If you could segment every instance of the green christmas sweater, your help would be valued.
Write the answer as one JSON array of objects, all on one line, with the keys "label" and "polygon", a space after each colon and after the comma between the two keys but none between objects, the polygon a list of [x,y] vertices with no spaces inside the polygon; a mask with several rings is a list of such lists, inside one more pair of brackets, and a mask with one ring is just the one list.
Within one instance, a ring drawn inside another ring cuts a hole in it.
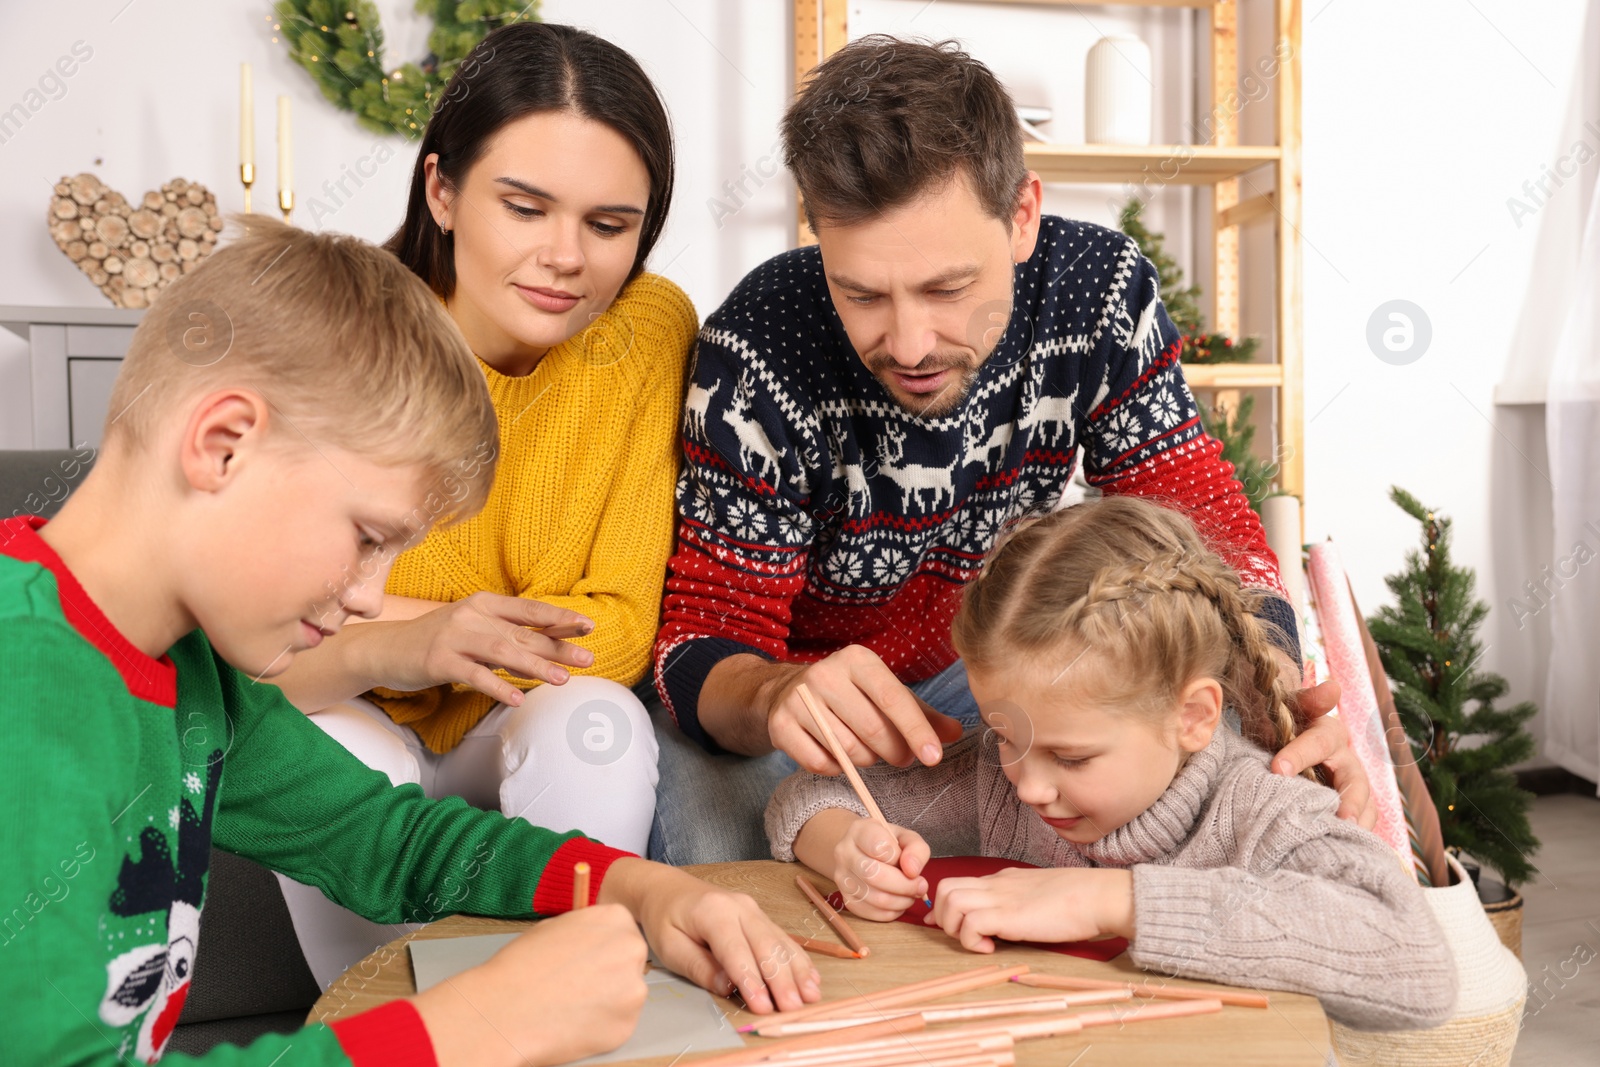
[{"label": "green christmas sweater", "polygon": [[[145,655],[119,633],[37,532],[44,520],[27,517],[0,522],[0,708],[10,740],[0,757],[0,996],[15,1009],[1,1044],[6,1064],[90,1065],[157,1062],[181,1013],[194,966],[212,844],[319,888],[337,902],[377,922],[424,921],[454,911],[510,917],[555,913],[571,907],[573,863],[590,862],[593,895],[618,852],[573,833],[559,834],[471,807],[459,799],[429,800],[416,785],[398,786],[358,761],[287,702],[275,686],[253,682],[222,660],[196,630],[157,660]],[[411,1003],[398,1001],[347,1020],[215,1050],[202,1058],[205,1064],[229,1065],[282,1064],[434,1065],[432,1045]]]}]

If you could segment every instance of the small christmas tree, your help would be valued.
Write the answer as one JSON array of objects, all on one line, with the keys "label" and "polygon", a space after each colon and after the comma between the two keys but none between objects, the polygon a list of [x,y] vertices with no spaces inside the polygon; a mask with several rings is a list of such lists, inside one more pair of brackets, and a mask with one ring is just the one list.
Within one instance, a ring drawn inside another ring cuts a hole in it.
[{"label": "small christmas tree", "polygon": [[1237,343],[1225,334],[1207,331],[1197,303],[1202,291],[1196,286],[1184,286],[1182,270],[1173,258],[1164,251],[1162,235],[1151,232],[1142,222],[1143,203],[1135,197],[1123,207],[1119,220],[1119,229],[1135,241],[1143,255],[1156,267],[1163,305],[1182,338],[1181,361],[1194,364],[1250,362],[1258,345],[1257,338],[1246,338]]},{"label": "small christmas tree", "polygon": [[1453,566],[1449,557],[1451,522],[1395,486],[1390,499],[1422,524],[1423,549],[1407,553],[1405,570],[1385,580],[1398,603],[1381,608],[1367,623],[1392,684],[1395,704],[1438,813],[1445,846],[1457,846],[1498,871],[1509,885],[1525,881],[1535,870],[1527,858],[1540,846],[1529,825],[1528,811],[1533,795],[1520,789],[1507,767],[1533,756],[1535,742],[1522,726],[1537,710],[1529,701],[1501,711],[1492,705],[1509,687],[1500,675],[1473,669],[1483,649],[1475,634],[1489,612],[1487,604],[1474,599],[1472,570]]}]

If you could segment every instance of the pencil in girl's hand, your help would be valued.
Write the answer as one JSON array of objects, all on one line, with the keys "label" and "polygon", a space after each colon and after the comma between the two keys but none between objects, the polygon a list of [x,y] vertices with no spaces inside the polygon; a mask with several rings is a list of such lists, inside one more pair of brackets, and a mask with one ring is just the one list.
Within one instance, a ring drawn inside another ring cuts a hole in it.
[{"label": "pencil in girl's hand", "polygon": [[591,868],[587,862],[579,861],[573,867],[573,910],[577,910],[587,907],[590,902],[590,878]]},{"label": "pencil in girl's hand", "polygon": [[[797,691],[830,752],[840,765],[858,798],[871,817],[893,833],[889,823],[866,787],[857,770],[847,755],[827,721],[823,716],[807,686],[803,682],[797,686]],[[924,903],[931,912],[933,906],[930,896],[924,896]]]}]

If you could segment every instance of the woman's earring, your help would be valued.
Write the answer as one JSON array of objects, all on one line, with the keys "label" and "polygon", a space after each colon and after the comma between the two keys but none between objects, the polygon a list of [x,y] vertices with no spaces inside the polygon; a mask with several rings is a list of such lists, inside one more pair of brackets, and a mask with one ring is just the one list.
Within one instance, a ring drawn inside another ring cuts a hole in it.
[{"label": "woman's earring", "polygon": [[447,236],[452,232],[445,226],[443,222],[440,222],[439,225],[440,231],[442,235]]}]

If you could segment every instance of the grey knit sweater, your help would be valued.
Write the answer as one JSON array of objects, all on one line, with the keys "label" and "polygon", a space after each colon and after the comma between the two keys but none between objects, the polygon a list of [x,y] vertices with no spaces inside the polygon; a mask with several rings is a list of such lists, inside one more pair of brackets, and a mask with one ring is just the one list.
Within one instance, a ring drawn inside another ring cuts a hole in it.
[{"label": "grey knit sweater", "polygon": [[[1136,933],[1128,949],[1135,965],[1165,974],[1315,994],[1331,1017],[1355,1029],[1388,1030],[1435,1026],[1452,1017],[1458,979],[1451,953],[1418,885],[1387,846],[1371,833],[1336,817],[1337,794],[1303,778],[1287,778],[1268,771],[1268,754],[1229,729],[1219,728],[1208,748],[1191,756],[1163,795],[1145,812],[1095,843],[1078,846],[1064,841],[1016,796],[983,732],[972,732],[948,749],[937,767],[876,765],[862,773],[889,822],[916,830],[937,855],[980,855],[1013,859],[1044,867],[1117,867],[1132,868]],[[844,779],[801,773],[781,782],[766,810],[766,826],[775,859],[793,861],[793,841],[807,820],[828,807],[866,813]]]}]

